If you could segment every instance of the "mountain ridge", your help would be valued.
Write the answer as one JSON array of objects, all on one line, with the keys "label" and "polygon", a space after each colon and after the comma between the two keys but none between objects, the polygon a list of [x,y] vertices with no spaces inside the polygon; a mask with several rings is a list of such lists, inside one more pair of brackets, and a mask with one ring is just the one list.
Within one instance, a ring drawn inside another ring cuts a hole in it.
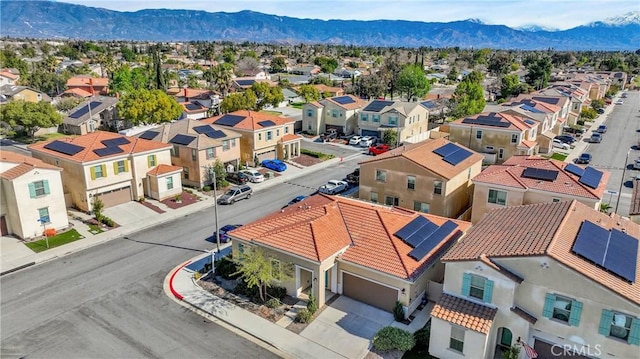
[{"label": "mountain ridge", "polygon": [[146,9],[133,12],[122,12],[86,6],[46,1],[4,1],[0,2],[0,19],[3,37],[102,40],[157,41],[167,42],[176,41],[245,41],[288,44],[303,43],[321,43],[334,45],[428,47],[450,47],[497,48],[531,50],[552,48],[558,50],[584,50],[635,51],[640,43],[640,15],[634,12],[565,30],[550,31],[530,29],[515,29],[502,25],[487,24],[477,19],[472,19],[448,22],[427,22],[400,20],[329,20],[307,19],[265,14],[249,10],[233,13],[190,10]]}]

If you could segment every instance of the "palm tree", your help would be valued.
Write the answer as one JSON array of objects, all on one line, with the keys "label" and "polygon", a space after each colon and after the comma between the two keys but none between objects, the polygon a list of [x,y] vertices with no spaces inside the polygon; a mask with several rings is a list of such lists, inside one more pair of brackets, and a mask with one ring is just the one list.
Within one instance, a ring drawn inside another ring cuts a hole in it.
[{"label": "palm tree", "polygon": [[232,79],[233,69],[231,65],[223,63],[212,67],[214,81],[215,86],[222,94],[225,98],[231,88],[231,83]]},{"label": "palm tree", "polygon": [[601,203],[600,206],[600,212],[608,214],[610,209],[613,208],[607,203]]}]

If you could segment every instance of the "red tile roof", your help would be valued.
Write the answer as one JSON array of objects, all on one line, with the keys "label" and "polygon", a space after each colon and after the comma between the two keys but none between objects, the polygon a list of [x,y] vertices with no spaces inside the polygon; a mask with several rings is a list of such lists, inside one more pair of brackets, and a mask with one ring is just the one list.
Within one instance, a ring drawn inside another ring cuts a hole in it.
[{"label": "red tile roof", "polygon": [[[295,120],[291,118],[287,118],[265,113],[246,110],[233,111],[227,115],[233,115],[243,117],[243,119],[233,126],[234,129],[259,130],[267,128],[259,124],[259,122],[270,120],[275,123],[275,126],[281,126],[290,123],[295,122]],[[200,122],[207,124],[215,124],[216,121],[226,115],[220,115],[218,116],[212,117],[200,120]]]},{"label": "red tile roof", "polygon": [[443,320],[483,334],[489,334],[498,308],[493,308],[461,298],[450,295],[445,293],[441,295],[431,312],[431,316],[438,318]]},{"label": "red tile roof", "polygon": [[[636,269],[636,282],[630,283],[623,279],[573,253],[572,249],[581,226],[586,219],[608,230],[614,228],[625,232],[636,239],[640,238],[640,226],[628,220],[624,220],[618,216],[609,216],[585,205],[577,201],[572,201],[536,204],[495,209],[489,212],[458,242],[443,256],[442,261],[480,261],[483,255],[489,258],[510,257],[548,256],[567,267],[579,273],[614,292],[640,305],[640,265]],[[640,250],[638,252],[637,264],[640,264]]]},{"label": "red tile roof", "polygon": [[[532,189],[597,200],[603,197],[610,174],[609,172],[603,171],[603,175],[598,187],[594,189],[579,182],[579,177],[564,170],[568,164],[560,161],[547,159],[536,156],[512,156],[501,165],[492,165],[471,180],[475,183],[479,183],[491,185],[497,185],[522,189]],[[555,181],[547,181],[524,177],[523,174],[526,168],[535,168],[559,171],[558,176]]]},{"label": "red tile roof", "polygon": [[173,172],[175,172],[182,171],[182,167],[164,164],[160,164],[155,167],[151,169],[146,173],[153,176],[156,176],[166,174]]},{"label": "red tile roof", "polygon": [[31,157],[4,150],[0,152],[0,162],[11,163],[17,164],[17,165],[5,171],[0,173],[0,178],[4,178],[10,180],[17,178],[27,173],[36,168],[62,171],[62,169],[53,165],[44,162],[38,159]]},{"label": "red tile roof", "polygon": [[17,80],[19,77],[19,75],[14,74],[8,71],[0,71],[0,76],[2,76],[8,78],[12,80]]},{"label": "red tile roof", "polygon": [[85,98],[87,97],[91,97],[92,95],[91,93],[87,91],[80,88],[72,88],[65,91],[64,90],[64,94],[70,94]]},{"label": "red tile roof", "polygon": [[230,232],[233,237],[274,248],[318,262],[342,252],[340,259],[405,279],[411,279],[422,271],[445,244],[453,237],[469,228],[470,223],[456,220],[451,220],[458,225],[457,230],[419,261],[411,258],[408,254],[413,248],[394,235],[398,230],[420,215],[440,226],[450,219],[403,209],[372,204],[349,198],[315,195],[297,204],[253,222]]},{"label": "red tile roof", "polygon": [[[47,154],[55,157],[62,158],[81,163],[121,156],[127,154],[140,153],[150,151],[166,149],[170,149],[172,145],[155,141],[145,140],[140,138],[124,136],[116,133],[101,131],[97,131],[82,136],[61,138],[54,140],[41,142],[27,146],[31,150]],[[111,155],[101,157],[96,154],[94,150],[107,147],[100,141],[117,138],[126,138],[131,143],[119,145],[123,152]],[[67,155],[56,151],[50,150],[44,147],[44,146],[54,141],[63,141],[82,147],[84,149],[74,155]]]},{"label": "red tile roof", "polygon": [[95,87],[103,87],[109,84],[109,78],[96,78],[85,76],[75,76],[77,77],[72,77],[67,80],[67,87],[78,87],[89,86],[91,85]]}]

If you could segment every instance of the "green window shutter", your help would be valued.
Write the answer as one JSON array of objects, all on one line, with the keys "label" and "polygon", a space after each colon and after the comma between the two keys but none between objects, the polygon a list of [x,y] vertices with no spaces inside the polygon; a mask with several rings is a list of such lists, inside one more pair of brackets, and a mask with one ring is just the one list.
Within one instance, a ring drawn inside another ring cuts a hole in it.
[{"label": "green window shutter", "polygon": [[118,171],[118,162],[114,162],[113,164],[114,170],[114,174],[116,174],[116,176],[119,172]]},{"label": "green window shutter", "polygon": [[91,167],[90,169],[91,179],[94,180],[96,179],[96,174],[95,167]]},{"label": "green window shutter", "polygon": [[495,283],[491,280],[485,280],[484,292],[483,297],[483,301],[486,303],[491,303],[492,299],[492,295],[494,284]]},{"label": "green window shutter", "polygon": [[147,156],[147,163],[148,167],[151,167],[151,156]]},{"label": "green window shutter", "polygon": [[106,166],[104,163],[102,166],[101,164],[102,169],[102,173],[103,177],[107,177]]},{"label": "green window shutter", "polygon": [[555,295],[548,293],[545,296],[545,302],[543,307],[543,311],[542,315],[547,318],[552,318],[553,312],[553,306],[555,302]]},{"label": "green window shutter", "polygon": [[471,274],[467,273],[464,273],[463,275],[462,286],[462,290],[461,292],[463,296],[469,296],[470,292]]},{"label": "green window shutter", "polygon": [[36,198],[35,187],[34,183],[29,183],[28,185],[30,196],[30,198]]},{"label": "green window shutter", "polygon": [[50,189],[49,185],[48,180],[44,180],[43,182],[45,194],[50,194]]},{"label": "green window shutter", "polygon": [[572,301],[570,317],[569,318],[569,324],[572,326],[579,326],[582,308],[583,304],[581,302],[577,301]]},{"label": "green window shutter", "polygon": [[605,309],[602,310],[602,311],[599,329],[599,334],[601,334],[605,336],[609,336],[610,334],[611,326],[613,318],[613,312]]},{"label": "green window shutter", "polygon": [[128,160],[124,160],[125,170],[125,172],[129,172],[129,162]]},{"label": "green window shutter", "polygon": [[633,345],[640,346],[640,319],[634,318],[632,320],[629,336],[628,339],[628,343]]}]

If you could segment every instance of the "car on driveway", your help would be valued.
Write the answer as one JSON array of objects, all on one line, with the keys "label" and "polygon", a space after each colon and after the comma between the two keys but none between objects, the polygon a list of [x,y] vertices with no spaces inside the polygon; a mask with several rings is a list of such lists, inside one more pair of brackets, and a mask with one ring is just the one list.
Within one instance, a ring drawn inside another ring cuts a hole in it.
[{"label": "car on driveway", "polygon": [[369,154],[374,155],[374,156],[377,155],[384,153],[392,149],[391,148],[391,147],[385,144],[378,144],[380,145],[372,146],[369,149]]},{"label": "car on driveway", "polygon": [[246,183],[249,182],[249,177],[245,174],[241,172],[233,172],[231,173],[227,173],[226,178],[227,181],[231,183],[241,185]]},{"label": "car on driveway", "polygon": [[282,172],[286,170],[287,169],[287,165],[283,162],[279,160],[275,159],[270,160],[268,159],[262,161],[261,165],[266,168],[277,172]]},{"label": "car on driveway", "polygon": [[584,134],[585,130],[582,128],[572,127],[568,126],[563,128],[563,132],[568,134],[572,134],[576,136],[581,136]]},{"label": "car on driveway", "polygon": [[361,139],[359,144],[361,148],[362,147],[369,147],[373,145],[374,139],[375,138],[368,136],[366,136]]},{"label": "car on driveway", "polygon": [[616,101],[616,105],[621,105],[625,102],[624,101],[620,99]]},{"label": "car on driveway", "polygon": [[600,143],[602,140],[602,135],[599,133],[592,133],[591,137],[589,138],[589,142],[592,143]]},{"label": "car on driveway", "polygon": [[362,136],[355,135],[349,139],[349,145],[359,145],[360,142],[362,138]]},{"label": "car on driveway", "polygon": [[245,199],[249,199],[252,194],[252,189],[247,185],[241,185],[239,186],[234,186],[227,190],[227,192],[217,199],[217,204],[232,204],[240,200]]},{"label": "car on driveway", "polygon": [[573,136],[567,135],[559,135],[554,138],[554,140],[557,140],[567,144],[573,144],[576,140]]},{"label": "car on driveway", "polygon": [[607,126],[605,125],[599,125],[597,129],[596,128],[596,132],[600,133],[602,134],[607,132]]},{"label": "car on driveway", "polygon": [[264,177],[261,173],[255,170],[242,170],[241,173],[245,174],[249,179],[250,182],[254,183],[258,183],[263,182],[265,178]]},{"label": "car on driveway", "polygon": [[589,164],[592,159],[592,155],[588,153],[583,153],[576,159],[576,163],[579,164]]},{"label": "car on driveway", "polygon": [[[242,226],[241,224],[227,224],[229,225],[225,225],[218,230],[220,243],[227,243],[230,241],[230,237],[226,233]],[[214,242],[216,242],[216,238],[215,234],[211,237],[207,238],[207,241]]]},{"label": "car on driveway", "polygon": [[554,139],[552,142],[552,147],[558,149],[567,150],[567,151],[571,149],[571,147],[569,144],[561,142],[560,140]]},{"label": "car on driveway", "polygon": [[294,198],[290,201],[283,207],[281,208],[285,208],[300,202],[309,197],[308,196],[302,195],[301,195]]},{"label": "car on driveway", "polygon": [[348,183],[344,181],[338,180],[329,180],[326,184],[321,186],[318,190],[318,192],[325,194],[333,195],[345,191],[348,187]]}]

